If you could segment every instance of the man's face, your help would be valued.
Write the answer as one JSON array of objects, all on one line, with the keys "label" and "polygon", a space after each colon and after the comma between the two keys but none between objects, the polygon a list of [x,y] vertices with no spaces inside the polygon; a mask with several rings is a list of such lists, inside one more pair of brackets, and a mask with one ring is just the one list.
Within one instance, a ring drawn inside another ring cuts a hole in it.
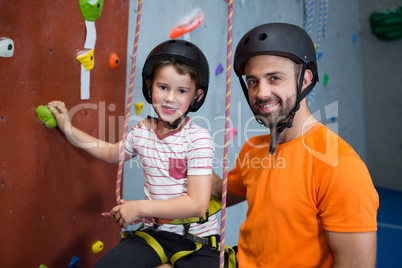
[{"label": "man's face", "polygon": [[245,66],[246,81],[248,88],[248,92],[250,104],[256,116],[262,120],[268,128],[272,128],[282,121],[288,118],[291,110],[295,107],[297,88],[295,73],[296,64],[289,59],[283,57],[268,55],[261,55],[250,58]]}]

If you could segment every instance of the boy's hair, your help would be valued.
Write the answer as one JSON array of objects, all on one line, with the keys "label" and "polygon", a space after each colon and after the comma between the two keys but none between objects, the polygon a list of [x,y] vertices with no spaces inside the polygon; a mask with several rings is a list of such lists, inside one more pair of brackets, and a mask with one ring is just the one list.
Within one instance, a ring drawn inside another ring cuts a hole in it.
[{"label": "boy's hair", "polygon": [[149,77],[151,81],[152,84],[156,73],[162,68],[164,67],[171,66],[181,75],[189,75],[191,79],[195,84],[197,89],[199,88],[198,81],[198,74],[197,72],[192,66],[174,58],[170,58],[168,59],[162,60],[155,63],[152,70],[150,77]]}]

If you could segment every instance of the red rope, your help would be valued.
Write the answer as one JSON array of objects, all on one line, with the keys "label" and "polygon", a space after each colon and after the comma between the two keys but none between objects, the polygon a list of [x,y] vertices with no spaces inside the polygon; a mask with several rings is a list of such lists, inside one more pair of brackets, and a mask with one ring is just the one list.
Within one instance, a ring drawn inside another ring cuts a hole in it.
[{"label": "red rope", "polygon": [[[137,10],[137,17],[134,43],[132,61],[132,66],[131,70],[130,79],[129,92],[127,98],[127,102],[125,114],[124,130],[123,135],[122,141],[122,145],[120,149],[118,170],[117,174],[116,185],[116,200],[119,205],[121,202],[121,189],[122,175],[124,164],[125,146],[127,138],[129,121],[133,90],[136,62],[138,43],[140,28],[141,17],[142,9],[142,4],[143,0],[139,0]],[[103,216],[110,216],[110,213],[102,213]]]},{"label": "red rope", "polygon": [[226,82],[226,90],[225,123],[224,152],[223,161],[223,168],[222,189],[222,193],[221,224],[221,232],[220,239],[221,243],[220,248],[220,268],[224,267],[225,240],[225,230],[226,210],[227,188],[228,159],[228,148],[230,136],[230,105],[231,83],[231,72],[232,68],[231,64],[232,48],[232,28],[233,6],[233,0],[229,0],[228,5],[228,22],[227,45]]}]

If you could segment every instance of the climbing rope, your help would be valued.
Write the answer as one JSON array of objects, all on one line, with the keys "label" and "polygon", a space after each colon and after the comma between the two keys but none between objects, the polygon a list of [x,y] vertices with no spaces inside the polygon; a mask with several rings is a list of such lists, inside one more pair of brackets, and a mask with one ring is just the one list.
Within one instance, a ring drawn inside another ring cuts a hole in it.
[{"label": "climbing rope", "polygon": [[135,72],[138,43],[140,28],[141,17],[142,9],[142,0],[138,0],[137,17],[136,24],[135,37],[133,50],[132,63],[130,78],[129,92],[127,98],[127,102],[125,116],[124,129],[123,134],[122,145],[120,150],[118,171],[117,175],[116,188],[116,200],[119,205],[121,201],[121,185],[123,168],[124,164],[125,146],[127,138],[130,113],[133,90]]},{"label": "climbing rope", "polygon": [[228,5],[228,19],[227,42],[227,50],[226,73],[226,94],[225,117],[225,129],[224,146],[223,167],[222,190],[222,197],[221,201],[222,205],[221,210],[221,215],[220,252],[220,268],[224,268],[225,238],[225,230],[226,210],[227,188],[228,159],[228,149],[230,134],[230,105],[231,83],[231,71],[232,67],[231,63],[232,51],[232,28],[233,6],[233,0],[229,0]]},{"label": "climbing rope", "polygon": [[325,0],[324,17],[324,21],[323,30],[322,34],[324,38],[326,34],[327,21],[328,17],[328,10],[329,0]]},{"label": "climbing rope", "polygon": [[[315,0],[309,0],[307,4],[307,0],[305,0],[304,5],[304,12],[305,16],[304,17],[304,29],[308,34],[312,39],[312,28],[313,24],[314,10]],[[315,88],[313,88],[307,97],[307,104],[309,107],[312,103],[314,99],[315,95]],[[318,48],[316,45],[316,55],[318,52]]]},{"label": "climbing rope", "polygon": [[[124,129],[121,148],[120,148],[118,169],[116,183],[116,200],[119,205],[121,202],[121,189],[122,175],[124,164],[125,146],[127,138],[130,113],[132,98],[133,91],[136,62],[138,43],[140,28],[141,17],[142,9],[142,0],[138,0],[137,17],[135,35],[133,51],[131,72],[130,77],[129,94],[128,92],[125,114]],[[102,216],[110,216],[110,213],[104,212],[106,213],[102,213]]]},{"label": "climbing rope", "polygon": [[[317,28],[316,51],[316,57],[318,61],[320,57],[320,51],[319,51],[321,43],[321,37],[325,37],[326,31],[328,12],[328,0],[320,0],[319,7],[318,23]],[[312,39],[312,30],[314,14],[314,10],[315,0],[304,0],[304,29]],[[315,96],[315,87],[307,97],[307,103],[309,107],[312,103]],[[324,15],[324,20],[323,18]]]},{"label": "climbing rope", "polygon": [[304,30],[308,33],[309,36],[311,36],[312,30],[313,18],[314,14],[314,10],[315,0],[309,0],[307,3],[307,0],[305,0],[305,5],[304,3],[306,17],[304,17],[306,21],[304,22],[305,28]]},{"label": "climbing rope", "polygon": [[319,13],[318,20],[317,33],[316,50],[316,55],[318,58],[318,55],[320,47],[321,42],[322,28],[322,24],[323,8],[324,4],[323,0],[320,0]]}]

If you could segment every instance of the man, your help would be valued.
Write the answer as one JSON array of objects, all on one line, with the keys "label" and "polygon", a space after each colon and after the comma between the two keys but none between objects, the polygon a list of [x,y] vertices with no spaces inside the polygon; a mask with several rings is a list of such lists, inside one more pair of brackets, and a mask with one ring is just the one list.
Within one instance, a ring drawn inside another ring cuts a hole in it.
[{"label": "man", "polygon": [[[305,98],[318,80],[317,66],[314,45],[307,33],[297,26],[281,23],[271,23],[258,26],[246,33],[239,42],[234,56],[234,68],[242,86],[244,94],[258,122],[270,129],[270,135],[252,137],[243,147],[233,169],[228,174],[228,206],[247,200],[248,206],[247,218],[240,228],[237,259],[240,267],[375,267],[376,259],[376,216],[379,200],[366,166],[356,153],[347,143],[316,120],[310,112]],[[215,174],[214,179],[213,194],[221,196],[221,181]]]}]

